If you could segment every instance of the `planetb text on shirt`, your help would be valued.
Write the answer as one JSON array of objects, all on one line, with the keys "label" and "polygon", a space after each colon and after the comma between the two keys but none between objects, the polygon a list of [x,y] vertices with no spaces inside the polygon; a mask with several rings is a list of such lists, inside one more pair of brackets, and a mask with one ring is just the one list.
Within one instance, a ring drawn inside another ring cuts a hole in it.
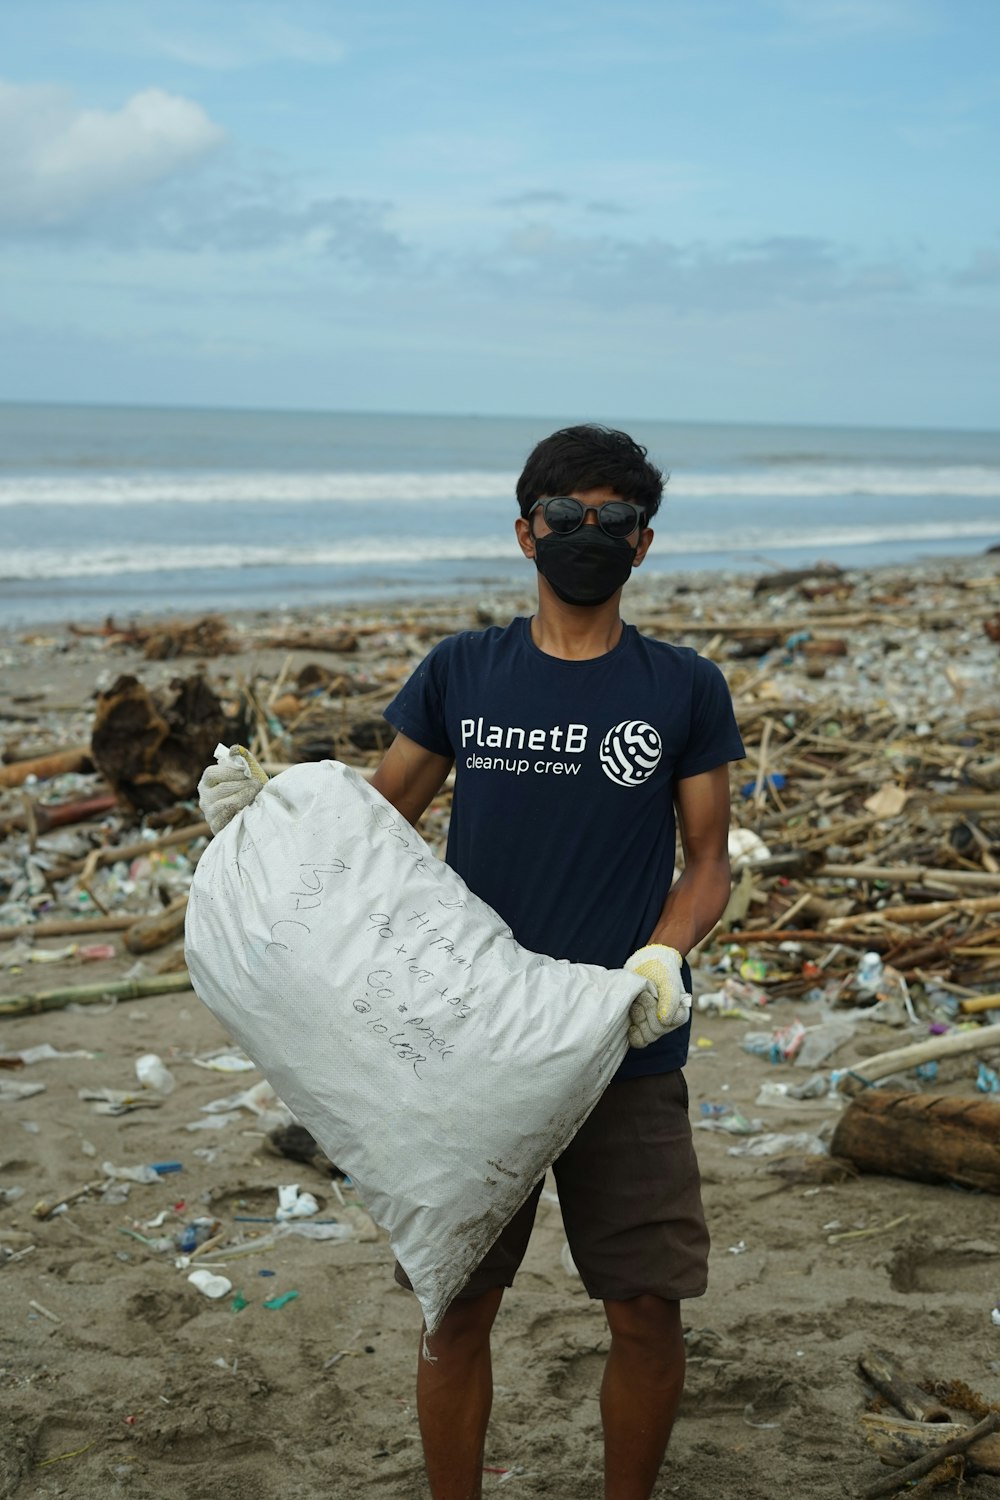
[{"label": "planetb text on shirt", "polygon": [[[586,757],[590,726],[573,723],[545,728],[490,724],[479,717],[460,720],[461,747],[467,770],[499,772],[517,776],[525,774],[567,776],[578,775]],[[662,755],[662,739],[656,728],[644,720],[625,720],[608,728],[601,741],[598,754],[601,768],[610,780],[621,787],[634,787],[648,780],[654,773]]]}]

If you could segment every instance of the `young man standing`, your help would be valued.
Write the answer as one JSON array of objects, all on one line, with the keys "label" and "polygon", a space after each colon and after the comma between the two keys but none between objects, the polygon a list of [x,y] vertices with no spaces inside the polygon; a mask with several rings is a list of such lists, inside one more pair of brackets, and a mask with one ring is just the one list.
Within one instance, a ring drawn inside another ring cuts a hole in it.
[{"label": "young man standing", "polygon": [[[685,1378],[680,1300],[706,1290],[708,1246],[682,1072],[690,1033],[690,974],[682,957],[713,927],[728,901],[729,762],[744,755],[727,687],[720,670],[692,650],[645,638],[619,617],[621,590],[652,544],[651,522],[662,498],[662,476],[628,435],[592,425],[560,430],[535,447],[518,482],[517,543],[538,571],[538,610],[534,617],[445,639],[429,654],[385,712],[398,734],[372,781],[377,790],[415,824],[455,765],[456,779],[446,859],[505,920],[522,946],[557,958],[636,969],[654,980],[660,998],[632,1006],[628,1056],[592,1114],[554,1168],[569,1245],[588,1294],[603,1301],[612,1339],[601,1390],[606,1500],[649,1500],[666,1448]],[[418,1411],[433,1500],[478,1500],[492,1391],[490,1332],[502,1298],[524,1255],[541,1188],[539,1184],[452,1304],[418,1367]],[[673,885],[676,815],[685,849],[685,871]]]}]

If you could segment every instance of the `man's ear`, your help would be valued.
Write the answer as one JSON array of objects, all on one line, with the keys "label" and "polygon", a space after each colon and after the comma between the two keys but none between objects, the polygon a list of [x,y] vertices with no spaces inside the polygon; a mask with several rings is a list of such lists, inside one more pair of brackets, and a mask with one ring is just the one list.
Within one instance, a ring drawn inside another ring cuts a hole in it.
[{"label": "man's ear", "polygon": [[650,527],[644,527],[641,532],[636,554],[633,560],[632,566],[636,567],[640,565],[644,559],[654,538],[654,532]]},{"label": "man's ear", "polygon": [[535,554],[534,538],[530,520],[519,516],[515,521],[515,531],[518,543],[524,556],[530,560],[534,560]]}]

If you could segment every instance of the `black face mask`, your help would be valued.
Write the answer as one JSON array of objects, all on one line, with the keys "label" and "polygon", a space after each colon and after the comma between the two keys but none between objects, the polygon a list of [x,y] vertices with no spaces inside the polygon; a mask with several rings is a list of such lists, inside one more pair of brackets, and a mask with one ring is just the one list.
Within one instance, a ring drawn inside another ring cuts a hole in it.
[{"label": "black face mask", "polygon": [[572,605],[593,606],[605,603],[628,580],[637,550],[624,538],[610,538],[596,526],[585,525],[568,535],[548,534],[535,539],[535,566],[562,601]]}]

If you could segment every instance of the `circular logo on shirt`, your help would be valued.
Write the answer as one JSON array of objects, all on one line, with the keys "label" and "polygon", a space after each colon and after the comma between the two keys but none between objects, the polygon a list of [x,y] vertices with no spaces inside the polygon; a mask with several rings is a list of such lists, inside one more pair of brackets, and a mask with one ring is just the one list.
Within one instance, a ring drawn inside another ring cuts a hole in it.
[{"label": "circular logo on shirt", "polygon": [[606,775],[617,784],[628,787],[637,786],[649,779],[659,763],[662,752],[662,740],[656,729],[646,721],[623,721],[608,731],[600,746],[600,763]]}]

